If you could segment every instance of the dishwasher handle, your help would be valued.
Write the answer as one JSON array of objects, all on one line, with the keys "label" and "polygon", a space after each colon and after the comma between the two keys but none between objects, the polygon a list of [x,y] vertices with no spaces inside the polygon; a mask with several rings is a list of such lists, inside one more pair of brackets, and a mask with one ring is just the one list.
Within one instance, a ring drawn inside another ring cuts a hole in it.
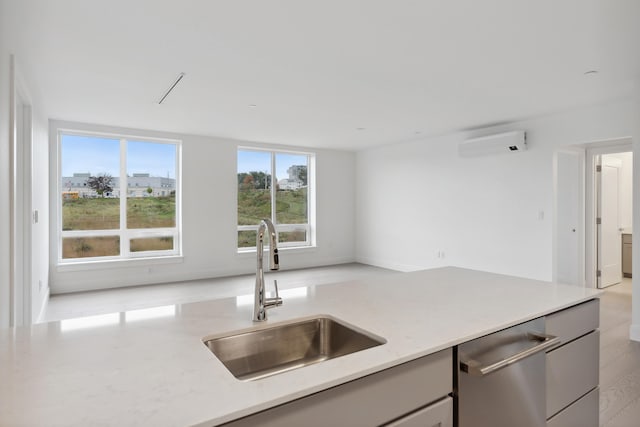
[{"label": "dishwasher handle", "polygon": [[535,345],[515,354],[483,367],[481,363],[473,359],[460,360],[460,370],[473,376],[484,376],[522,360],[537,353],[544,351],[561,344],[560,338],[555,336],[534,332],[529,332],[527,335],[528,339],[536,343]]}]

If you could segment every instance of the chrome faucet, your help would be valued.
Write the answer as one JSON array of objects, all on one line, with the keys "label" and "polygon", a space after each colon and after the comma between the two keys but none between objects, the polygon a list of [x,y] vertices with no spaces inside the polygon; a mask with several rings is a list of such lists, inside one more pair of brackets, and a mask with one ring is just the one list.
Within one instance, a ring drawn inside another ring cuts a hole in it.
[{"label": "chrome faucet", "polygon": [[274,280],[276,294],[275,298],[267,298],[265,295],[264,274],[263,267],[264,235],[268,228],[270,239],[270,270],[279,270],[279,259],[277,245],[277,234],[274,226],[271,220],[265,218],[260,222],[257,233],[256,245],[257,255],[257,267],[254,298],[254,302],[253,321],[255,322],[268,320],[266,310],[269,308],[282,305],[282,300],[278,294],[277,280]]}]

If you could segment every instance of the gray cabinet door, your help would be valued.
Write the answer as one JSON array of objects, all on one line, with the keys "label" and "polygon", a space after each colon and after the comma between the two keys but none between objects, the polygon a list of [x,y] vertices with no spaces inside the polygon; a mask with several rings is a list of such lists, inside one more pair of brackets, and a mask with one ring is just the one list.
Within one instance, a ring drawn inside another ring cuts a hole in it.
[{"label": "gray cabinet door", "polygon": [[587,335],[547,353],[546,368],[547,396],[547,418],[551,417],[584,395],[597,387],[599,382],[599,331],[593,331]]},{"label": "gray cabinet door", "polygon": [[598,427],[599,423],[599,388],[596,388],[550,419],[547,421],[547,427]]},{"label": "gray cabinet door", "polygon": [[365,377],[232,422],[225,425],[232,427],[256,426],[267,427],[281,427],[346,426],[353,427],[382,425],[443,398],[453,391],[452,367],[453,363],[452,349],[448,349],[388,369]]},{"label": "gray cabinet door", "polygon": [[632,277],[632,243],[623,243],[622,248],[622,265],[623,275],[626,277]]},{"label": "gray cabinet door", "polygon": [[564,345],[565,344],[596,329],[599,327],[599,299],[594,299],[555,313],[550,314],[545,317],[545,327],[546,333],[559,337]]},{"label": "gray cabinet door", "polygon": [[453,401],[451,397],[446,397],[440,401],[421,409],[420,409],[393,422],[384,426],[385,427],[453,427]]}]

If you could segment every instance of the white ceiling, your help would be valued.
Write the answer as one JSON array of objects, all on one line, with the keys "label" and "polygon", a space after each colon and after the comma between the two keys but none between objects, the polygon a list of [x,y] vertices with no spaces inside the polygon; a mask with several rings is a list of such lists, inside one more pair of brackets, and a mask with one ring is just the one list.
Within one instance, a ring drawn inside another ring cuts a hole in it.
[{"label": "white ceiling", "polygon": [[[354,150],[551,113],[631,96],[634,80],[640,77],[640,0],[242,0],[101,0],[3,0],[12,25],[8,37],[33,91],[50,118],[286,144]],[[187,74],[162,106],[156,103],[181,71]],[[587,70],[598,70],[597,75],[585,76]]]}]

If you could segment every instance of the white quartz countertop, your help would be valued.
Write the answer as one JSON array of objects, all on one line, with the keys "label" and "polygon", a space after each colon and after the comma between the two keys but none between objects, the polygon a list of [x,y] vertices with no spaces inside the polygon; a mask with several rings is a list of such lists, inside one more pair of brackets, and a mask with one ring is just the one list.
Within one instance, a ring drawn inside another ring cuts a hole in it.
[{"label": "white quartz countertop", "polygon": [[[253,296],[232,298],[56,322],[0,331],[0,426],[157,426],[217,425],[375,372],[596,297],[599,291],[475,271],[448,267],[409,273],[389,274],[379,278],[328,285],[303,287],[281,292],[285,305],[268,311],[269,321],[256,326],[251,320]],[[202,343],[204,337],[245,329],[268,327],[278,323],[319,314],[328,315],[387,339],[384,345],[255,381],[238,381]]]}]

